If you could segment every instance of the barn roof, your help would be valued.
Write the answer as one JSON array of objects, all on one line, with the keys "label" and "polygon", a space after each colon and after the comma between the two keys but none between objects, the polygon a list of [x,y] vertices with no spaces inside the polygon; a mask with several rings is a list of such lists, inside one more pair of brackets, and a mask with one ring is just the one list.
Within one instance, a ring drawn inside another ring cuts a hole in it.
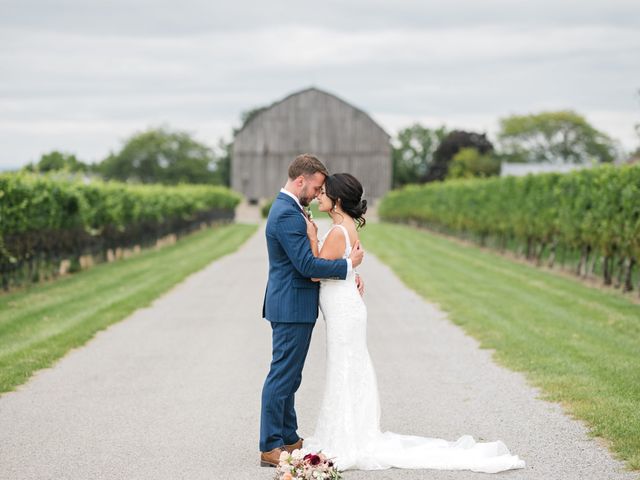
[{"label": "barn roof", "polygon": [[272,109],[281,104],[286,102],[292,98],[301,95],[311,92],[316,92],[331,97],[339,102],[361,114],[369,120],[383,134],[388,138],[390,138],[390,136],[368,113],[344,100],[336,95],[313,86],[301,90],[290,94],[284,98],[273,103],[259,112],[246,122],[236,133],[237,136],[242,132],[259,117],[268,112]]}]

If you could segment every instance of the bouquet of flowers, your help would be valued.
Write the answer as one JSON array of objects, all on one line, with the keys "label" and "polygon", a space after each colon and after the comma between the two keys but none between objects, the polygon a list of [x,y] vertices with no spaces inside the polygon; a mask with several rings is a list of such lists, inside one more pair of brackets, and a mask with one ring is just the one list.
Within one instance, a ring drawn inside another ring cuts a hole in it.
[{"label": "bouquet of flowers", "polygon": [[322,452],[305,454],[303,450],[295,450],[290,453],[283,451],[280,457],[274,480],[339,480],[343,478],[331,459],[327,458]]}]

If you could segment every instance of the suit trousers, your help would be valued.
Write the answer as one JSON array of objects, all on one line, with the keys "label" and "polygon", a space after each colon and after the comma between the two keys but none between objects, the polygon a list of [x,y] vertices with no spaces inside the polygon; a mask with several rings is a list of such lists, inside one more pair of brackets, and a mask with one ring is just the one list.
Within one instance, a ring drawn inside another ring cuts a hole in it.
[{"label": "suit trousers", "polygon": [[271,322],[272,332],[272,362],[263,387],[260,429],[260,451],[265,452],[297,442],[299,438],[297,434],[297,420],[294,405],[294,398],[302,379],[302,372],[310,344],[314,323],[295,323]]}]

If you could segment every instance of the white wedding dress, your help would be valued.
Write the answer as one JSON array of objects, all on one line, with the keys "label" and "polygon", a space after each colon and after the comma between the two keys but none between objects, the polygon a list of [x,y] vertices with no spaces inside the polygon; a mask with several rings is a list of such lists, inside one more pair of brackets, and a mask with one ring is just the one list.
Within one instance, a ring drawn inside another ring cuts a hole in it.
[{"label": "white wedding dress", "polygon": [[[376,376],[368,350],[366,338],[367,310],[355,284],[355,272],[351,272],[345,280],[321,280],[319,303],[326,323],[326,384],[321,408],[314,435],[304,440],[304,449],[313,452],[322,451],[333,459],[339,469],[379,470],[388,468],[466,470],[490,473],[525,467],[524,461],[511,454],[505,444],[501,441],[478,443],[469,435],[461,436],[457,441],[406,435],[380,431],[380,407]],[[335,225],[343,230],[346,240],[345,259],[350,255],[351,245],[346,227]]]}]

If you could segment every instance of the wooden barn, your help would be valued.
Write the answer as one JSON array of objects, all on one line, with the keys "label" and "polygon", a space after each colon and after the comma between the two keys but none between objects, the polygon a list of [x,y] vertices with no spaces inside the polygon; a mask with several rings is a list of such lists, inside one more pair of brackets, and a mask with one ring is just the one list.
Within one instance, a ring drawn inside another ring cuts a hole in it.
[{"label": "wooden barn", "polygon": [[235,137],[231,176],[231,187],[253,202],[274,197],[286,182],[288,166],[296,156],[302,153],[310,153],[318,157],[327,167],[330,173],[348,172],[360,180],[365,190],[365,197],[370,201],[381,197],[390,189],[392,181],[392,170],[390,137],[368,114],[331,94],[316,88],[309,88],[290,95],[258,113],[245,124]]}]

